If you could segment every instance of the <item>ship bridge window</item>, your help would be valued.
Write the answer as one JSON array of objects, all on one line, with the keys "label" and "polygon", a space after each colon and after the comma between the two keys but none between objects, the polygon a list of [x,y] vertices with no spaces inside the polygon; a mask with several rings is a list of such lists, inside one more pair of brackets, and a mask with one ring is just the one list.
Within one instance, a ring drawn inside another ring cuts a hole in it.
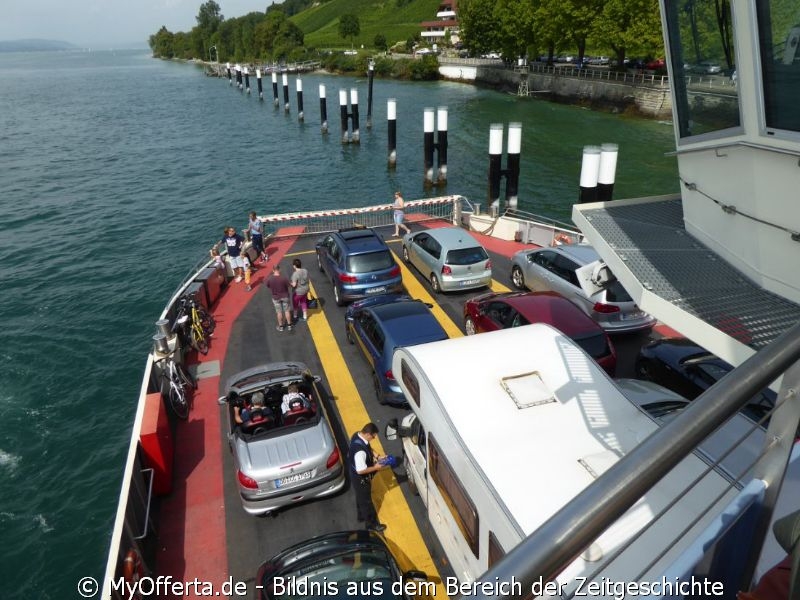
[{"label": "ship bridge window", "polygon": [[789,2],[774,0],[764,0],[756,3],[764,101],[764,110],[765,124],[768,130],[777,129],[795,132],[800,132],[800,113],[797,109],[800,96],[800,5],[796,2]]},{"label": "ship bridge window", "polygon": [[667,27],[679,134],[681,139],[699,136],[711,138],[737,134],[741,124],[733,41],[734,33],[729,3],[716,0],[666,0]]}]

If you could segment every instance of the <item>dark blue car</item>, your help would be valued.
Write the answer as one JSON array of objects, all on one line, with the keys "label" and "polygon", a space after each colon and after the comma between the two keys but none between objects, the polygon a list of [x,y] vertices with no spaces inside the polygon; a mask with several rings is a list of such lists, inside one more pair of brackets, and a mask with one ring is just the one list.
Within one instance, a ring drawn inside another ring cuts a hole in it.
[{"label": "dark blue car", "polygon": [[[690,400],[694,399],[735,368],[731,365],[686,338],[664,338],[652,342],[642,348],[635,362],[635,370],[638,377],[655,382],[673,391]],[[741,412],[757,422],[764,418],[774,407],[777,395],[771,390],[766,388],[754,396]]]},{"label": "dark blue car", "polygon": [[382,404],[388,404],[396,406],[406,406],[407,402],[391,370],[392,357],[395,348],[448,339],[448,335],[431,312],[429,306],[422,302],[403,295],[392,294],[368,299],[357,302],[348,307],[346,315],[346,335],[349,342],[358,344],[373,369],[373,384],[378,401]]},{"label": "dark blue car", "polygon": [[349,301],[382,294],[402,291],[402,278],[401,271],[385,241],[371,229],[364,228],[342,229],[327,235],[316,244],[317,259],[320,270],[327,274],[333,286],[334,298],[338,306],[342,306]]}]

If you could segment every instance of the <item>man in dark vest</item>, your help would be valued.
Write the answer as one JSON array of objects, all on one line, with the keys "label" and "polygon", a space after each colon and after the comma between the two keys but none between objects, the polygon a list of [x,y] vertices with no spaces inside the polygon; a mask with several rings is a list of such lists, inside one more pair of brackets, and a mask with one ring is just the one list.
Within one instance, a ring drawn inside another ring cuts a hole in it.
[{"label": "man in dark vest", "polygon": [[351,478],[356,495],[357,515],[359,521],[364,521],[367,529],[378,532],[385,530],[386,526],[378,521],[377,513],[372,502],[371,491],[371,481],[374,473],[390,465],[382,465],[379,461],[380,457],[375,455],[370,445],[370,441],[378,437],[378,427],[371,422],[365,425],[360,432],[355,433],[350,440],[348,463]]}]

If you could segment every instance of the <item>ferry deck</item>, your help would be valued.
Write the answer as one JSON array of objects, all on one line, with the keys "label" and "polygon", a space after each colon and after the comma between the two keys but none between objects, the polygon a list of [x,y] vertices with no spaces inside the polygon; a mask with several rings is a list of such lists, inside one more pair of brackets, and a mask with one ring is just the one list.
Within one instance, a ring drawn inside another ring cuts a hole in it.
[{"label": "ferry deck", "polygon": [[[255,575],[260,564],[287,547],[320,534],[363,527],[356,519],[355,497],[348,483],[343,492],[326,498],[300,503],[260,518],[246,514],[241,505],[226,434],[226,408],[217,402],[229,377],[247,368],[274,361],[295,360],[306,364],[328,392],[327,409],[344,459],[350,435],[371,420],[382,430],[387,420],[404,415],[404,410],[381,405],[375,400],[370,369],[359,348],[346,342],[344,322],[345,308],[334,303],[331,284],[317,266],[314,244],[319,236],[300,236],[297,228],[283,227],[267,243],[269,262],[258,262],[250,293],[243,284],[230,281],[212,310],[218,323],[207,356],[188,354],[187,363],[199,379],[188,421],[174,424],[174,486],[170,494],[161,498],[151,520],[153,544],[142,555],[153,575],[171,575],[175,581],[239,582],[247,583],[247,597],[255,597]],[[409,493],[402,467],[378,472],[373,482],[373,499],[381,521],[388,526],[383,535],[404,570],[421,569],[438,585],[436,597],[447,597],[440,581],[453,575],[425,517],[421,500]],[[310,274],[313,295],[321,299],[319,308],[309,311],[309,321],[297,323],[292,331],[278,332],[269,290],[262,284],[277,261],[285,273],[291,274],[291,260],[299,257]],[[432,311],[451,337],[463,335],[463,302],[484,290],[433,295],[428,282],[401,258],[401,238],[392,238],[392,226],[375,227],[395,254],[408,295],[433,305]],[[491,255],[493,270],[493,291],[510,290],[510,256],[528,245],[473,233]],[[670,333],[659,325],[651,332],[614,337],[618,355],[617,376],[632,376],[635,353],[651,337]],[[374,440],[373,447],[382,452],[402,456],[401,443]],[[411,229],[450,226],[445,220],[414,223],[414,214],[407,215]],[[460,365],[454,356],[453,377],[472,365]]]}]

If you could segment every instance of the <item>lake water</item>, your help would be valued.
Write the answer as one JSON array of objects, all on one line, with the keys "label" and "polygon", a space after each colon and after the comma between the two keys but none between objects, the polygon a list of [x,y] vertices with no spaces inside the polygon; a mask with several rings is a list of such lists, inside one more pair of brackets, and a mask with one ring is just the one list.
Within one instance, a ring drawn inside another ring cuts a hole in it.
[{"label": "lake water", "polygon": [[[306,123],[297,123],[294,76],[290,78],[291,114],[273,108],[269,78],[264,80],[266,101],[246,96],[190,65],[152,60],[145,51],[79,53],[0,54],[0,252],[2,337],[0,364],[0,599],[77,597],[76,584],[82,576],[102,577],[141,377],[157,317],[171,293],[229,223],[242,228],[251,209],[260,214],[390,202],[393,190],[403,189],[406,199],[457,192],[485,204],[489,124],[519,122],[523,123],[519,208],[567,220],[577,195],[582,146],[610,142],[620,144],[615,198],[677,192],[676,159],[664,157],[674,146],[672,125],[599,113],[449,82],[417,83],[376,80],[372,130],[365,129],[367,79],[304,75]],[[422,137],[423,107],[449,106],[448,186],[430,193],[423,190]],[[356,86],[361,100],[361,145],[340,144],[338,90]],[[396,171],[387,170],[386,99],[398,99],[398,162]],[[317,84],[326,83],[331,134],[320,135]]]}]

